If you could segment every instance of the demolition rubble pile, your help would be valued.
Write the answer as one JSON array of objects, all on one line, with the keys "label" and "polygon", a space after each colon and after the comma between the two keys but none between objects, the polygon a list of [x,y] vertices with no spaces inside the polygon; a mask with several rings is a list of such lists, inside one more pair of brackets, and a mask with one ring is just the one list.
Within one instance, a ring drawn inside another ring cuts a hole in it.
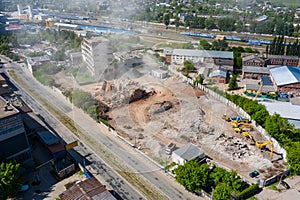
[{"label": "demolition rubble pile", "polygon": [[98,90],[98,92],[97,96],[101,96],[101,101],[106,103],[110,108],[114,108],[127,104],[149,97],[154,92],[148,90],[143,86],[138,83],[131,80],[114,80],[112,81],[104,81],[101,88],[101,91]]},{"label": "demolition rubble pile", "polygon": [[226,151],[226,152],[230,152],[231,156],[232,156],[232,160],[242,159],[248,157],[252,155],[254,155],[254,153],[251,148],[251,147],[248,142],[242,140],[242,139],[235,137],[226,135],[223,133],[218,137],[217,136],[216,141],[219,141],[220,147],[224,147]]}]

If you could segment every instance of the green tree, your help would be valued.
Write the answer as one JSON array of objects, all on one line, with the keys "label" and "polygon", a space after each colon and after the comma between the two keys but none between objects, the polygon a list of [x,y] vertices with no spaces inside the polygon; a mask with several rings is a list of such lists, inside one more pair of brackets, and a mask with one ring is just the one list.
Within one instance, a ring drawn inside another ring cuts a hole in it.
[{"label": "green tree", "polygon": [[83,106],[85,103],[93,101],[92,96],[90,93],[84,91],[79,89],[76,89],[72,91],[71,94],[70,100],[72,100],[72,103],[76,106],[80,108],[83,108]]},{"label": "green tree", "polygon": [[213,50],[224,51],[228,48],[228,43],[224,40],[217,40],[216,42],[216,40],[212,42],[212,48]]},{"label": "green tree", "polygon": [[170,23],[170,17],[169,13],[165,13],[163,16],[163,23],[164,23],[167,28]]},{"label": "green tree", "polygon": [[235,75],[233,75],[230,80],[229,82],[228,89],[229,91],[238,89],[237,78],[237,76]]},{"label": "green tree", "polygon": [[231,194],[231,190],[229,186],[224,183],[222,184],[218,184],[214,190],[213,191],[213,199],[216,200],[231,200],[232,198]]},{"label": "green tree", "polygon": [[180,25],[179,17],[176,17],[175,20],[174,24],[175,24],[176,29],[178,29]]},{"label": "green tree", "polygon": [[0,199],[6,199],[10,197],[14,197],[16,194],[21,188],[22,183],[19,177],[19,167],[20,165],[13,162],[2,162],[0,165]]},{"label": "green tree", "polygon": [[220,20],[219,18],[218,25],[219,30],[224,31],[234,31],[235,29],[235,19],[231,18],[221,18]]},{"label": "green tree", "polygon": [[198,49],[210,50],[212,46],[208,41],[203,39],[204,40],[200,40],[200,42],[198,46]]},{"label": "green tree", "polygon": [[206,19],[205,20],[205,27],[208,29],[214,29],[215,27],[215,23],[213,18],[211,17]]},{"label": "green tree", "polygon": [[182,185],[188,190],[192,192],[199,192],[200,189],[205,187],[208,179],[209,168],[210,167],[206,164],[199,165],[196,159],[188,162],[174,170],[175,172],[176,177],[176,181]]},{"label": "green tree", "polygon": [[183,64],[184,64],[184,69],[185,71],[190,72],[194,70],[195,70],[194,63],[193,62],[189,60],[185,60]]},{"label": "green tree", "polygon": [[294,142],[288,149],[287,158],[288,162],[293,170],[293,171],[295,174],[300,175],[300,158],[299,154],[300,150],[300,142]]},{"label": "green tree", "polygon": [[264,123],[269,116],[269,114],[267,110],[266,109],[262,109],[256,112],[252,115],[251,114],[251,118],[257,122],[259,124],[264,124]]}]

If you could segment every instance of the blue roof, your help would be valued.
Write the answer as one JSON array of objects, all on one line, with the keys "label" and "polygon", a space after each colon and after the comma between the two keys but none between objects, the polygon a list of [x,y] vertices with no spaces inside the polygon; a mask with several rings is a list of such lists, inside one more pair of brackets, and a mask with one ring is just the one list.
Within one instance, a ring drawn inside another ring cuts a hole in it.
[{"label": "blue roof", "polygon": [[289,84],[298,83],[300,83],[300,69],[299,67],[287,66],[283,66],[279,67],[270,69],[270,72],[277,86],[281,86]]},{"label": "blue roof", "polygon": [[48,145],[54,144],[59,142],[61,140],[58,137],[51,132],[49,131],[42,131],[37,133],[44,143]]},{"label": "blue roof", "polygon": [[217,71],[213,71],[209,76],[210,77],[214,77],[219,76],[227,78],[225,77],[227,77],[226,74],[227,76],[226,72],[219,70],[215,70]]}]

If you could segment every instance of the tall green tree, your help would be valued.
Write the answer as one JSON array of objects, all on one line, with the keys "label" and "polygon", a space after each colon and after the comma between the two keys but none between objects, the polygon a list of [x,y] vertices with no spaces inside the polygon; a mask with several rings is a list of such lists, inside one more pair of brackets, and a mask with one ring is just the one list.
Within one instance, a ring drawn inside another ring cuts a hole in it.
[{"label": "tall green tree", "polygon": [[167,28],[170,23],[170,17],[169,13],[165,13],[163,16],[163,23],[164,23]]},{"label": "tall green tree", "polygon": [[228,89],[229,91],[238,89],[237,78],[237,76],[235,75],[233,75],[230,80],[229,82]]},{"label": "tall green tree", "polygon": [[14,197],[18,191],[20,191],[22,183],[21,182],[19,175],[19,167],[20,165],[13,162],[2,162],[0,165],[0,199],[2,199],[4,200],[10,197]]},{"label": "tall green tree", "polygon": [[180,166],[176,169],[175,168],[176,181],[182,185],[188,190],[192,192],[199,192],[200,189],[205,187],[208,179],[209,170],[209,166],[206,164],[199,165],[196,159],[188,162],[187,161],[184,165]]},{"label": "tall green tree", "polygon": [[205,27],[208,29],[214,29],[215,27],[215,23],[213,18],[211,17],[206,19],[205,20]]}]

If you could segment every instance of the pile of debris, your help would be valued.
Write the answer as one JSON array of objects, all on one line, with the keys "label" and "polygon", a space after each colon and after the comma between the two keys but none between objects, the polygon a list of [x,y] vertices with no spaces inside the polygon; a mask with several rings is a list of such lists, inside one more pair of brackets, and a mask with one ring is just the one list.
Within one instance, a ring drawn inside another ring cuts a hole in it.
[{"label": "pile of debris", "polygon": [[148,97],[154,93],[152,90],[148,91],[145,87],[131,80],[115,80],[111,81],[104,81],[101,90],[102,90],[100,93],[102,97],[102,101],[109,105],[111,108],[115,108],[125,104],[128,104],[141,99],[146,98]]},{"label": "pile of debris", "polygon": [[219,141],[221,147],[222,146],[223,146],[225,151],[228,152],[230,152],[232,157],[232,160],[236,160],[241,159],[254,155],[254,153],[250,148],[249,144],[247,142],[243,141],[240,139],[232,136],[228,136],[223,133],[218,137],[217,136],[216,141]]}]

